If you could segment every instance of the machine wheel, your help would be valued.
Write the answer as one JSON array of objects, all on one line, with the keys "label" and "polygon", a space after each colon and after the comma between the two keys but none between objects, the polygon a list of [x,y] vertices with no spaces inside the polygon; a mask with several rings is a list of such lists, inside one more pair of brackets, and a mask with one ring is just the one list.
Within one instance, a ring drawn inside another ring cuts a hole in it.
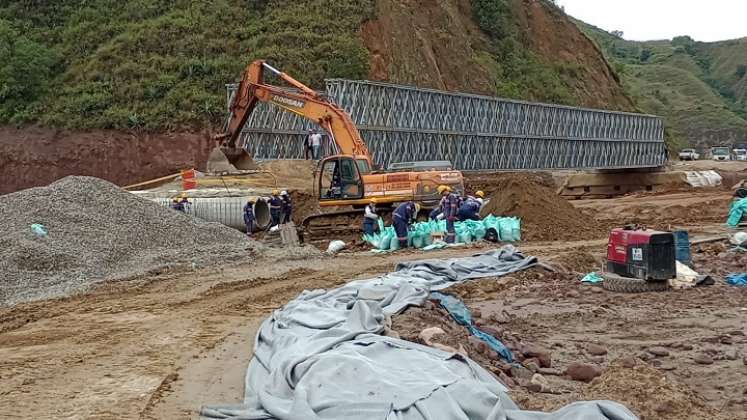
[{"label": "machine wheel", "polygon": [[614,292],[629,293],[659,292],[668,290],[669,286],[668,281],[661,281],[651,282],[634,278],[628,278],[612,274],[606,273],[601,276],[605,279],[602,283],[602,287],[606,290]]}]

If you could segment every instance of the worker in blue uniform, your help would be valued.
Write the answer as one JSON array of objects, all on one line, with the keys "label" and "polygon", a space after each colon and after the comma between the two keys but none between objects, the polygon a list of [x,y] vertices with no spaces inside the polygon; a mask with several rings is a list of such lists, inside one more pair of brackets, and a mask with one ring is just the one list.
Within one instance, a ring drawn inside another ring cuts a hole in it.
[{"label": "worker in blue uniform", "polygon": [[276,189],[272,191],[272,195],[269,201],[270,213],[272,222],[272,226],[276,226],[280,224],[281,220],[280,219],[282,208],[282,201],[279,195],[279,191]]},{"label": "worker in blue uniform", "polygon": [[282,215],[282,219],[281,223],[285,224],[291,222],[292,212],[293,207],[291,198],[286,190],[282,191],[280,196],[282,201],[281,205]]},{"label": "worker in blue uniform", "polygon": [[401,248],[406,248],[408,244],[408,233],[409,227],[415,220],[420,209],[420,205],[411,201],[407,201],[399,205],[393,212],[393,222],[398,241]]},{"label": "worker in blue uniform", "polygon": [[451,191],[451,188],[445,185],[441,185],[436,189],[443,198],[441,202],[441,210],[443,215],[446,220],[447,233],[446,238],[447,243],[452,244],[456,242],[456,235],[454,223],[457,219],[460,203],[460,197]]},{"label": "worker in blue uniform", "polygon": [[246,232],[248,236],[252,236],[254,229],[255,221],[255,217],[253,208],[255,201],[250,198],[245,205],[243,209],[243,217],[246,228]]},{"label": "worker in blue uniform", "polygon": [[431,210],[429,214],[429,220],[433,221],[437,221],[441,219],[442,218],[441,207],[439,203],[439,206]]},{"label": "worker in blue uniform", "polygon": [[479,214],[481,206],[479,201],[473,197],[467,197],[462,203],[459,208],[457,216],[458,220],[462,221],[469,220],[480,220]]},{"label": "worker in blue uniform", "polygon": [[378,223],[379,217],[376,211],[376,199],[374,198],[369,201],[369,203],[364,210],[363,228],[365,235],[372,235],[378,231]]}]

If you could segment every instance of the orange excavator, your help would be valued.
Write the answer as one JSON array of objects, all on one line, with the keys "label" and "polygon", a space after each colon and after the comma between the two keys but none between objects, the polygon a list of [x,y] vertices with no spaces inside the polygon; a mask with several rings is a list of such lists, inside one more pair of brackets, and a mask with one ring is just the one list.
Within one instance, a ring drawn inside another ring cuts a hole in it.
[{"label": "orange excavator", "polygon": [[[413,200],[426,209],[437,205],[441,198],[437,191],[438,185],[447,185],[459,193],[464,193],[462,172],[453,169],[448,161],[398,163],[383,171],[374,169],[373,158],[353,121],[345,111],[312,89],[261,60],[256,60],[247,67],[230,108],[230,115],[225,132],[215,137],[227,159],[232,163],[248,162],[248,156],[243,147],[237,146],[241,131],[259,101],[267,102],[312,121],[324,129],[336,147],[338,154],[322,159],[315,174],[315,189],[321,207],[353,206],[356,210],[322,214],[309,217],[303,224],[306,228],[312,220],[350,213],[359,213],[363,207],[374,199],[378,207],[390,208],[397,203]],[[265,71],[273,73],[293,88],[291,89],[270,85],[264,82]]]}]

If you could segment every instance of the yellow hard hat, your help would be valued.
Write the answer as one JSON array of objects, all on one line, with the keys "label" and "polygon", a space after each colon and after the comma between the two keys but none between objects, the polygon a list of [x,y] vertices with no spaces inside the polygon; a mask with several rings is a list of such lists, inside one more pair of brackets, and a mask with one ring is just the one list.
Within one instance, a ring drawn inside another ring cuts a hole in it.
[{"label": "yellow hard hat", "polygon": [[369,201],[370,204],[376,204],[378,200],[374,197],[375,198],[370,198]]},{"label": "yellow hard hat", "polygon": [[273,189],[272,191],[272,195],[279,195],[280,191],[277,189]]},{"label": "yellow hard hat", "polygon": [[437,191],[439,194],[443,194],[444,192],[448,192],[451,190],[449,186],[445,185],[440,185],[437,187]]},{"label": "yellow hard hat", "polygon": [[475,197],[476,196],[480,198],[484,198],[485,194],[483,191],[478,191],[475,193]]},{"label": "yellow hard hat", "polygon": [[184,199],[189,197],[187,195],[186,193],[182,193],[180,196],[180,198]]},{"label": "yellow hard hat", "polygon": [[421,205],[419,203],[415,203],[415,213],[419,213],[420,209],[421,209]]}]

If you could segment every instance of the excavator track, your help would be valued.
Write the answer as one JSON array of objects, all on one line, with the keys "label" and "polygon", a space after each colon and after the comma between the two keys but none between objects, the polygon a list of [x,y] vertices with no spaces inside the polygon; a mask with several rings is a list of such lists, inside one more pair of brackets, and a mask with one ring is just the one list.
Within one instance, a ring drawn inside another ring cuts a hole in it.
[{"label": "excavator track", "polygon": [[[317,214],[306,217],[302,222],[301,231],[304,242],[309,243],[313,241],[334,239],[338,236],[363,235],[362,222],[364,211],[363,209],[349,209]],[[386,220],[393,209],[386,207],[377,209],[377,213]]]},{"label": "excavator track", "polygon": [[362,233],[361,219],[363,214],[363,209],[352,209],[311,215],[305,218],[302,223],[302,234],[304,242],[308,242],[341,235],[359,234]]}]

